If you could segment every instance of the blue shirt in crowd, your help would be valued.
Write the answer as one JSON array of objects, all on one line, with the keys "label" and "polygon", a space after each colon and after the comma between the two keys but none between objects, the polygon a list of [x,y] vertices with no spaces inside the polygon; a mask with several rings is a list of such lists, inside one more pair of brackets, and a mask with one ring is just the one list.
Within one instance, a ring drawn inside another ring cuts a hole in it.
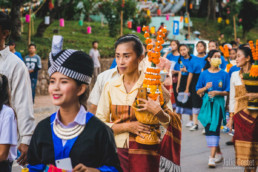
[{"label": "blue shirt in crowd", "polygon": [[229,74],[223,70],[220,70],[220,71],[216,73],[212,73],[207,70],[209,69],[205,70],[201,73],[196,86],[196,91],[197,91],[202,88],[205,87],[208,82],[212,82],[212,88],[208,91],[225,91],[229,92],[230,88],[230,83]]},{"label": "blue shirt in crowd", "polygon": [[34,71],[30,73],[30,78],[37,79],[38,74],[38,70],[42,68],[41,61],[40,57],[37,55],[32,56],[32,57],[28,55],[26,56],[25,57],[25,63],[28,69],[28,70],[32,70]]},{"label": "blue shirt in crowd", "polygon": [[240,69],[240,67],[238,67],[235,65],[231,67],[228,73],[230,78],[231,78],[232,73],[236,71],[239,71]]},{"label": "blue shirt in crowd", "polygon": [[22,57],[21,53],[16,51],[14,54],[17,56],[24,62],[23,58]]},{"label": "blue shirt in crowd", "polygon": [[[174,68],[176,71],[180,71],[181,68],[186,67],[186,70],[189,71],[190,65],[190,58],[186,59],[185,59],[181,56],[179,61],[181,62],[179,62],[177,61]],[[188,72],[181,72],[182,75],[187,75],[190,73]]]},{"label": "blue shirt in crowd", "polygon": [[111,65],[110,69],[112,69],[116,67],[117,66],[116,59],[115,57]]},{"label": "blue shirt in crowd", "polygon": [[221,60],[222,62],[220,66],[221,69],[224,70],[225,70],[228,63],[225,59],[224,56],[221,56]]},{"label": "blue shirt in crowd", "polygon": [[203,68],[205,67],[206,63],[206,58],[207,56],[202,57],[192,56],[192,57],[189,70],[187,70],[191,73],[199,74],[201,73]]}]

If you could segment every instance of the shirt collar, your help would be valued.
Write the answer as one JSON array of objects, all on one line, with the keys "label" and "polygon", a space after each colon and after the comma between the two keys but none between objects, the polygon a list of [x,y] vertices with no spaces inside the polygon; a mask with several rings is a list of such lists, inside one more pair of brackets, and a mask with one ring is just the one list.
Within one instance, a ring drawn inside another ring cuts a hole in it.
[{"label": "shirt collar", "polygon": [[112,71],[112,75],[111,76],[113,77],[118,74],[119,75],[120,75],[118,71],[117,65],[115,68],[111,69]]},{"label": "shirt collar", "polygon": [[[124,74],[122,74],[118,79],[114,81],[112,85],[116,87],[118,87],[123,91],[126,93],[125,86],[124,88],[123,80]],[[144,72],[139,71],[141,72],[140,76],[138,80],[135,84],[132,89],[129,93],[129,94],[139,88],[140,88],[143,83],[144,77],[145,77]]]},{"label": "shirt collar", "polygon": [[75,118],[73,122],[69,123],[66,127],[60,120],[59,114],[59,110],[57,113],[54,121],[55,122],[59,123],[62,127],[68,128],[73,127],[73,126],[78,124],[81,125],[85,125],[86,123],[86,115],[87,111],[85,110],[84,105],[83,107],[81,104],[80,109]]},{"label": "shirt collar", "polygon": [[0,57],[4,57],[3,58],[7,56],[10,52],[9,46],[7,46],[2,50],[0,52]]}]

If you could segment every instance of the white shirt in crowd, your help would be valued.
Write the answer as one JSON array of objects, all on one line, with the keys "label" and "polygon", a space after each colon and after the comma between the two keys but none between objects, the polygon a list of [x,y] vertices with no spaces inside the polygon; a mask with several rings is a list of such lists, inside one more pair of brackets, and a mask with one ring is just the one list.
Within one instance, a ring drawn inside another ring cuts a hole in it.
[{"label": "white shirt in crowd", "polygon": [[94,64],[94,68],[96,68],[100,67],[100,63],[99,60],[100,54],[98,50],[93,48],[92,48],[89,53],[89,54],[93,60]]},{"label": "white shirt in crowd", "polygon": [[240,71],[236,71],[232,73],[230,81],[230,90],[229,105],[229,111],[230,113],[234,113],[235,107],[235,86],[243,85],[242,84],[242,82],[240,77],[239,74]]},{"label": "white shirt in crowd", "polygon": [[119,75],[118,71],[116,66],[115,68],[107,70],[103,72],[98,75],[97,80],[93,88],[93,89],[90,94],[88,101],[91,104],[98,105],[99,100],[101,96],[101,94],[106,83],[111,80],[119,78],[120,74]]},{"label": "white shirt in crowd", "polygon": [[17,155],[17,123],[13,109],[5,105],[3,105],[2,109],[0,112],[0,144],[11,144],[7,160],[12,161],[13,161],[16,159]]},{"label": "white shirt in crowd", "polygon": [[11,91],[11,103],[17,115],[18,127],[21,140],[21,143],[29,145],[31,137],[33,133],[35,126],[34,122],[33,109],[32,95],[30,78],[28,70],[24,63],[14,54],[10,52],[9,47],[7,47],[0,51],[0,74],[4,75],[8,78],[10,91]]}]

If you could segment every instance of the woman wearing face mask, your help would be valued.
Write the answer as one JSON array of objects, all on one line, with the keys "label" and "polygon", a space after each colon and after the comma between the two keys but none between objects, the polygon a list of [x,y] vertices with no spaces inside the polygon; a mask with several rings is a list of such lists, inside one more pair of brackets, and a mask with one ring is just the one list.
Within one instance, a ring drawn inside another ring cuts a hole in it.
[{"label": "woman wearing face mask", "polygon": [[[208,47],[209,51],[214,50],[219,50],[219,45],[216,41],[212,40],[210,41],[209,42]],[[220,66],[219,67],[223,70],[225,70],[228,63],[227,62],[224,57],[225,56],[221,56],[221,60],[222,62]]]},{"label": "woman wearing face mask", "polygon": [[179,50],[180,56],[175,66],[175,70],[179,72],[178,76],[178,80],[177,85],[176,92],[179,93],[185,92],[188,96],[188,100],[185,102],[184,103],[180,102],[179,101],[176,107],[176,113],[180,114],[185,114],[189,115],[189,121],[192,121],[192,104],[190,95],[188,93],[190,92],[188,91],[186,91],[186,86],[189,73],[188,71],[190,67],[190,61],[192,57],[190,56],[189,52],[189,48],[187,45],[183,44],[182,43],[179,47]]},{"label": "woman wearing face mask", "polygon": [[198,54],[197,56],[193,56],[193,57],[191,60],[189,71],[189,74],[187,82],[186,91],[189,92],[189,88],[190,86],[190,91],[193,108],[192,107],[193,117],[194,122],[190,122],[185,126],[190,127],[190,131],[198,130],[198,116],[202,103],[202,98],[197,94],[195,89],[199,76],[203,69],[206,63],[206,46],[205,42],[201,41],[199,41],[196,46]]},{"label": "woman wearing face mask", "polygon": [[225,109],[224,105],[225,103],[224,96],[227,96],[229,91],[229,77],[227,73],[219,68],[219,66],[221,63],[221,53],[217,50],[213,50],[208,53],[207,62],[203,72],[201,73],[198,81],[196,87],[197,94],[204,94],[203,101],[200,112],[198,116],[198,119],[202,124],[205,128],[205,132],[207,144],[211,149],[208,165],[209,167],[213,168],[217,165],[215,163],[221,162],[223,159],[219,145],[221,120],[225,125],[226,121],[225,114]]},{"label": "woman wearing face mask", "polygon": [[230,82],[230,95],[229,104],[230,118],[227,125],[231,130],[233,122],[234,120],[234,127],[235,131],[234,135],[236,158],[236,165],[245,167],[245,172],[256,172],[258,164],[258,154],[257,150],[258,146],[258,136],[257,132],[258,124],[258,110],[248,110],[246,106],[242,105],[248,103],[244,103],[249,100],[253,100],[258,98],[258,93],[246,93],[246,89],[242,81],[243,73],[250,73],[251,66],[254,61],[252,56],[251,49],[246,47],[240,47],[237,51],[237,56],[236,61],[237,67],[241,67],[240,71],[233,72]]}]

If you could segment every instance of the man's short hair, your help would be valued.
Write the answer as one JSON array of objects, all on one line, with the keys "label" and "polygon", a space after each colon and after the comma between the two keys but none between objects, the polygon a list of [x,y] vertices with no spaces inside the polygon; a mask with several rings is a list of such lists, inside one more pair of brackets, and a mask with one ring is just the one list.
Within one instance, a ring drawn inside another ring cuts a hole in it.
[{"label": "man's short hair", "polygon": [[92,47],[95,43],[98,43],[98,41],[93,41],[92,43]]},{"label": "man's short hair", "polygon": [[36,44],[32,43],[30,44],[29,44],[28,48],[31,48],[29,47],[34,46],[36,50]]},{"label": "man's short hair", "polygon": [[12,46],[16,46],[15,42],[13,40],[9,40],[8,44],[6,45]]},{"label": "man's short hair", "polygon": [[10,18],[6,13],[2,12],[0,12],[0,26],[2,30],[11,30],[11,23]]}]

